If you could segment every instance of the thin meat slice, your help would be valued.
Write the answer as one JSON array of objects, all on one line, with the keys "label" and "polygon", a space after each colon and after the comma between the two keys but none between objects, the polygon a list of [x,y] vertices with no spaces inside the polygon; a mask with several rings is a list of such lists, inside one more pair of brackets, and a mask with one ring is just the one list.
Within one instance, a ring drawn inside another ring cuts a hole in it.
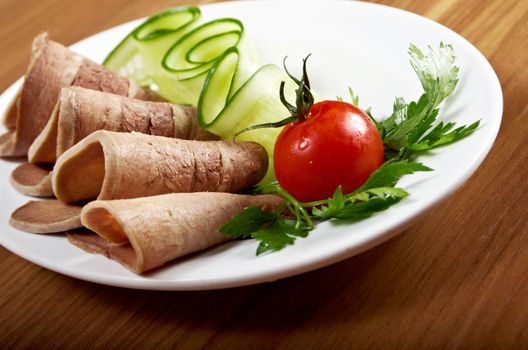
[{"label": "thin meat slice", "polygon": [[0,136],[0,155],[1,157],[4,151],[8,152],[12,152],[10,150],[15,149],[16,133],[14,129],[11,130],[9,130]]},{"label": "thin meat slice", "polygon": [[189,106],[180,106],[162,102],[145,101],[79,87],[62,88],[59,100],[46,126],[29,149],[28,158],[31,163],[54,163],[59,156],[88,135],[98,130],[125,132],[135,131],[147,134],[185,139],[202,140],[217,140],[217,136],[202,129],[199,125],[196,118],[196,109]]},{"label": "thin meat slice", "polygon": [[0,156],[4,157],[25,156],[31,144],[45,126],[57,102],[61,88],[74,85],[142,99],[160,100],[158,96],[140,87],[126,78],[121,77],[114,73],[82,56],[71,51],[62,45],[49,40],[45,32],[36,37],[33,43],[30,63],[25,75],[24,85],[4,117],[4,123],[10,130],[7,137],[0,137]]},{"label": "thin meat slice", "polygon": [[42,197],[50,197],[54,196],[52,185],[52,177],[50,169],[47,167],[43,167],[29,163],[23,163],[16,168],[11,174],[10,181],[14,188],[23,194],[31,196]]},{"label": "thin meat slice", "polygon": [[283,200],[276,195],[241,195],[224,193],[201,192],[197,193],[182,193],[123,200],[101,201],[93,201],[83,208],[81,215],[82,224],[106,240],[102,240],[85,233],[72,233],[68,235],[70,242],[92,253],[99,253],[118,261],[135,273],[143,273],[181,256],[205,249],[229,240],[228,236],[217,231],[235,215],[247,207],[255,206],[267,211],[275,210]]},{"label": "thin meat slice", "polygon": [[119,199],[151,196],[168,193],[209,191],[218,192],[238,192],[259,182],[266,173],[268,158],[265,149],[253,142],[213,141],[192,141],[135,133],[121,133],[106,131],[96,131],[64,153],[58,160],[53,171],[53,189],[56,197],[67,203],[85,201],[96,199]]},{"label": "thin meat slice", "polygon": [[13,212],[9,221],[11,226],[22,231],[33,233],[52,233],[63,232],[82,227],[80,217],[82,206],[68,205],[56,200],[45,200],[43,201],[30,201]]},{"label": "thin meat slice", "polygon": [[119,244],[117,243],[113,243],[107,240],[93,232],[85,228],[81,228],[71,231],[67,231],[66,235],[70,243],[78,247],[91,254],[100,254],[105,256],[110,259],[115,260],[127,267],[135,266],[136,262],[136,254],[130,243]]}]

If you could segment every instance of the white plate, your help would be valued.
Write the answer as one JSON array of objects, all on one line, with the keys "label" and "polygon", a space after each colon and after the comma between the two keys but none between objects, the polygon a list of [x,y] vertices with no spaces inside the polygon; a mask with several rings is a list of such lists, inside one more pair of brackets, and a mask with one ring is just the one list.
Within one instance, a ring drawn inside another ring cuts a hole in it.
[{"label": "white plate", "polygon": [[[255,257],[256,241],[233,242],[177,261],[150,274],[137,276],[116,263],[101,256],[88,254],[70,245],[62,235],[45,236],[25,233],[13,229],[7,224],[10,214],[29,199],[15,192],[8,182],[9,174],[18,163],[0,160],[0,243],[15,254],[51,270],[88,281],[131,288],[169,290],[193,290],[231,287],[276,280],[325,266],[350,257],[389,239],[409,226],[421,215],[452,193],[470,177],[490,150],[499,129],[502,113],[502,95],[499,82],[492,68],[480,52],[461,36],[435,22],[407,12],[383,6],[357,2],[302,2],[257,2],[214,3],[202,7],[204,18],[234,17],[243,21],[250,38],[265,61],[280,64],[286,54],[292,66],[308,53],[313,53],[309,63],[313,85],[322,97],[334,98],[336,94],[345,96],[349,85],[361,96],[362,107],[372,106],[375,115],[385,117],[390,113],[395,95],[415,100],[421,91],[420,85],[408,61],[407,48],[411,42],[423,48],[429,44],[437,47],[441,40],[454,45],[460,68],[460,83],[455,94],[442,108],[441,118],[467,124],[481,118],[481,126],[472,136],[419,159],[434,168],[434,172],[417,174],[403,178],[400,184],[412,194],[396,206],[369,219],[353,224],[335,224],[328,222],[319,225],[307,239],[299,239],[295,245],[276,253]],[[113,46],[140,22],[134,21],[95,35],[74,45],[73,49],[100,62]],[[13,85],[0,97],[0,112],[5,109],[16,89]]]}]

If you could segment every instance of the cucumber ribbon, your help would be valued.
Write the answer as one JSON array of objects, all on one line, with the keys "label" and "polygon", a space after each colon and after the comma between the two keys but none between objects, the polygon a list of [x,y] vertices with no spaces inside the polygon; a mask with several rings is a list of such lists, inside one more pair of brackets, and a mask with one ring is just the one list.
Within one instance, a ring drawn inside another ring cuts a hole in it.
[{"label": "cucumber ribbon", "polygon": [[[231,139],[238,132],[252,125],[278,121],[288,115],[288,111],[281,102],[279,96],[279,87],[282,80],[286,82],[285,93],[288,98],[295,98],[295,85],[282,69],[272,64],[263,65],[260,59],[246,37],[243,24],[235,18],[223,18],[204,22],[199,7],[189,6],[169,9],[151,17],[134,29],[108,56],[104,62],[105,66],[144,85],[152,88],[165,98],[173,103],[194,105],[198,110],[197,118],[201,126],[225,139]],[[275,141],[281,129],[277,128],[248,131],[237,136],[237,140],[253,141],[259,143],[267,150],[270,161],[267,174],[262,183],[268,182],[274,179],[273,168],[273,150]]]}]

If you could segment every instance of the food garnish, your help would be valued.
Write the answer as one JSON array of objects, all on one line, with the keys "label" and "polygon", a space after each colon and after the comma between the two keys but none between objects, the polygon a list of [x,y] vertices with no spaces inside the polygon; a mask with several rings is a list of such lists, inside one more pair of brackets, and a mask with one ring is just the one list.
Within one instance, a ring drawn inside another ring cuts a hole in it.
[{"label": "food garnish", "polygon": [[424,91],[418,100],[408,103],[401,97],[396,98],[391,116],[378,125],[387,151],[387,158],[408,159],[422,152],[455,142],[469,135],[478,128],[480,121],[475,122],[468,126],[462,126],[453,130],[454,122],[445,123],[441,122],[434,125],[438,117],[440,103],[453,93],[458,82],[458,76],[459,68],[453,64],[456,58],[453,46],[440,43],[439,50],[436,52],[429,46],[429,54],[425,54],[417,47],[411,44],[409,50],[410,62],[422,85]]},{"label": "food garnish", "polygon": [[[447,123],[437,122],[439,111],[438,105],[453,92],[458,82],[458,67],[454,66],[455,58],[453,46],[441,43],[437,53],[429,46],[429,54],[425,54],[412,44],[409,49],[411,63],[425,91],[418,100],[407,103],[402,97],[396,98],[392,115],[382,122],[375,121],[369,110],[367,112],[377,127],[382,138],[385,151],[385,163],[372,173],[363,185],[347,194],[343,190],[343,184],[339,185],[331,197],[308,202],[301,202],[285,189],[281,181],[254,188],[254,193],[273,193],[282,196],[285,201],[275,213],[264,213],[256,208],[247,208],[219,230],[233,237],[243,238],[252,237],[260,242],[257,251],[257,255],[269,251],[276,251],[294,243],[297,237],[306,237],[315,226],[314,222],[330,220],[345,220],[352,222],[369,217],[376,212],[384,210],[397,203],[409,194],[403,189],[395,187],[401,176],[420,171],[429,171],[434,170],[414,160],[415,156],[423,152],[458,141],[474,132],[479,124],[479,120],[468,126],[462,126],[453,130],[454,122]],[[310,90],[305,68],[303,70],[303,78],[298,80],[297,97],[302,93],[298,90]],[[352,100],[357,106],[358,98],[351,93]],[[281,132],[288,132],[287,128]]]}]

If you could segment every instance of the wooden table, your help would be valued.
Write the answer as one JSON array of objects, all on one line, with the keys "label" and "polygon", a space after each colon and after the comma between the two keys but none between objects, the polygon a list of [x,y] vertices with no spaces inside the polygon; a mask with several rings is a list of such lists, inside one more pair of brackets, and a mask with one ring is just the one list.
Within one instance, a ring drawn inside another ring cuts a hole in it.
[{"label": "wooden table", "polygon": [[[401,0],[384,0],[379,2],[408,10],[436,20],[464,36],[483,52],[497,72],[504,92],[504,119],[497,141],[484,163],[464,187],[421,222],[398,237],[365,253],[329,267],[273,283],[226,290],[199,292],[160,292],[129,290],[87,283],[54,273],[32,264],[0,247],[0,348],[76,347],[83,344],[101,347],[221,348],[230,349],[265,348],[466,348],[507,349],[528,347],[528,90],[528,1],[474,0],[421,1]],[[1,0],[0,5],[0,53],[0,90],[5,89],[25,71],[31,38],[42,30],[49,30],[55,40],[69,44],[107,28],[183,2],[173,0],[131,1]]]}]

